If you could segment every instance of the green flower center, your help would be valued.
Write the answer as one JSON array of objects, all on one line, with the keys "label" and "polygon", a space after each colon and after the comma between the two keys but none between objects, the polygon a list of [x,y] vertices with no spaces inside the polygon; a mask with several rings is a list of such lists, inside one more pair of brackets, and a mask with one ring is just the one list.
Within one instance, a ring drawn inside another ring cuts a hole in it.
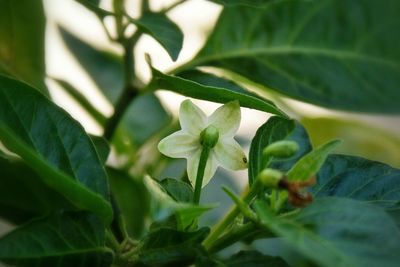
[{"label": "green flower center", "polygon": [[218,129],[214,126],[212,125],[210,125],[207,127],[201,132],[200,137],[200,143],[202,146],[206,146],[210,148],[213,148],[217,143],[219,139],[219,133]]}]

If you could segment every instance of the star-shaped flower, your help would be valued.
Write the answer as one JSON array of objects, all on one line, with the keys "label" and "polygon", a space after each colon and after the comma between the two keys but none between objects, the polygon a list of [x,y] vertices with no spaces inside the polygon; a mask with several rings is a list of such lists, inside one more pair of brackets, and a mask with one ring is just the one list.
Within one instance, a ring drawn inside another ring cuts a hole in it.
[{"label": "star-shaped flower", "polygon": [[187,158],[187,171],[189,179],[193,186],[195,185],[202,147],[201,140],[201,136],[205,129],[210,129],[217,134],[215,141],[216,142],[211,149],[208,157],[204,173],[202,186],[204,187],[211,179],[219,164],[225,168],[233,170],[245,169],[247,166],[247,159],[240,145],[235,141],[234,136],[239,127],[241,116],[239,102],[235,101],[230,102],[220,107],[207,117],[201,109],[200,109],[189,100],[186,100],[181,103],[179,114],[179,118],[181,130],[172,134],[161,140],[158,146],[159,151],[165,155],[174,158]]}]

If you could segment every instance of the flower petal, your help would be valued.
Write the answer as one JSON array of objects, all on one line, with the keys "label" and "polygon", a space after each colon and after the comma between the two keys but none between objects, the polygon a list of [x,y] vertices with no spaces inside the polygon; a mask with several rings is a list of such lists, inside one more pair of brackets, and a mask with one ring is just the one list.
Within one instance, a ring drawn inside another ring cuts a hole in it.
[{"label": "flower petal", "polygon": [[191,157],[194,152],[200,147],[199,137],[194,136],[187,133],[181,130],[170,135],[161,140],[158,145],[158,148],[161,153],[167,156],[174,158],[186,158]]},{"label": "flower petal", "polygon": [[181,103],[179,114],[179,118],[180,124],[182,129],[194,135],[199,135],[201,131],[205,128],[207,119],[207,117],[201,109],[200,109],[189,100],[187,99]]},{"label": "flower petal", "polygon": [[227,138],[220,140],[214,148],[214,152],[215,156],[221,165],[225,168],[233,170],[238,170],[247,168],[247,159],[245,154],[239,144],[232,138]]},{"label": "flower petal", "polygon": [[232,101],[227,103],[215,110],[213,114],[209,117],[208,122],[209,126],[211,124],[219,129],[220,136],[226,136],[233,137],[237,131],[240,125],[241,115],[240,110],[240,106],[238,101]]},{"label": "flower petal", "polygon": [[[195,186],[196,180],[199,162],[202,149],[200,148],[195,152],[191,158],[188,158],[187,163],[187,171],[189,180],[194,188]],[[208,184],[208,183],[211,179],[215,173],[218,166],[218,163],[215,157],[214,153],[210,153],[208,158],[207,161],[205,169],[203,178],[202,187],[203,187]]]}]

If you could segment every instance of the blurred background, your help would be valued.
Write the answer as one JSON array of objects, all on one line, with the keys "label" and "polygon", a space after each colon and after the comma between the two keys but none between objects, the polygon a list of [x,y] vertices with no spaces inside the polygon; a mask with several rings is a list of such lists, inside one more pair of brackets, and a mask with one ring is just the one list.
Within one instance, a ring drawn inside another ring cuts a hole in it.
[{"label": "blurred background", "polygon": [[[100,92],[96,83],[87,73],[71,52],[61,34],[60,29],[70,33],[99,50],[106,51],[112,55],[122,55],[122,48],[108,40],[102,25],[97,17],[87,9],[73,0],[43,0],[47,18],[46,39],[46,65],[48,77],[46,81],[55,102],[66,110],[85,127],[88,132],[95,135],[101,135],[103,130],[99,123],[90,116],[60,85],[55,79],[68,81],[72,86],[81,89],[80,93],[87,97],[92,105],[106,118],[113,113],[113,106]],[[313,144],[318,145],[334,138],[341,138],[344,142],[336,152],[360,156],[384,162],[396,167],[400,167],[400,116],[385,116],[348,113],[330,110],[288,99],[274,93],[265,96],[275,101],[277,105],[293,117],[302,122],[309,132]],[[169,17],[180,26],[185,35],[183,48],[177,61],[173,63],[163,48],[156,41],[144,35],[140,40],[135,53],[135,65],[138,76],[145,82],[150,79],[150,71],[144,59],[144,53],[150,53],[153,65],[160,70],[167,71],[191,59],[202,46],[216,21],[221,10],[220,6],[204,0],[189,0],[168,13]],[[220,213],[224,211],[231,202],[228,198],[215,193],[210,188],[219,188],[221,184],[230,185],[237,193],[247,181],[247,171],[233,173],[219,169],[217,176],[207,188],[202,197],[209,202],[221,202],[219,208],[205,219],[212,221],[218,218]],[[242,108],[242,120],[238,135],[238,139],[248,152],[251,139],[257,129],[268,119],[269,115],[258,111]],[[158,95],[162,105],[170,115],[176,117],[179,106],[184,97],[170,92],[160,91]],[[151,6],[152,10],[160,10],[176,1],[167,0],[151,0]],[[192,100],[209,114],[220,105],[197,100]],[[128,1],[128,12],[133,18],[137,13],[138,1]],[[107,10],[111,10],[111,2],[107,0],[102,0],[101,7]],[[106,21],[106,26],[113,35],[113,21]],[[0,229],[0,235],[8,229],[5,223]],[[115,155],[109,159],[112,163],[119,160]],[[184,167],[184,161],[177,161],[176,164]],[[168,176],[168,169],[163,175]]]}]

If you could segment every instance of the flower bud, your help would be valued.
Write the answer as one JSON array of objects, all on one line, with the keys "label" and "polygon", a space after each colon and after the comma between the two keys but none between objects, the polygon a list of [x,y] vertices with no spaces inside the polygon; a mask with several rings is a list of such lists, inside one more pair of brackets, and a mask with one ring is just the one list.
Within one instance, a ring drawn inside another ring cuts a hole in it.
[{"label": "flower bud", "polygon": [[269,188],[277,188],[279,184],[279,183],[283,177],[283,173],[277,170],[267,168],[260,172],[260,173],[258,176],[258,178],[263,185]]},{"label": "flower bud", "polygon": [[292,156],[298,151],[299,147],[297,143],[293,141],[289,141],[283,140],[285,141],[278,141],[273,143],[266,147],[263,151],[263,156],[265,157],[269,157],[271,156],[279,158],[288,158]]},{"label": "flower bud", "polygon": [[219,133],[218,128],[212,125],[210,125],[204,129],[201,133],[200,138],[200,143],[204,146],[209,146],[207,147],[212,148],[217,144],[219,137]]}]

